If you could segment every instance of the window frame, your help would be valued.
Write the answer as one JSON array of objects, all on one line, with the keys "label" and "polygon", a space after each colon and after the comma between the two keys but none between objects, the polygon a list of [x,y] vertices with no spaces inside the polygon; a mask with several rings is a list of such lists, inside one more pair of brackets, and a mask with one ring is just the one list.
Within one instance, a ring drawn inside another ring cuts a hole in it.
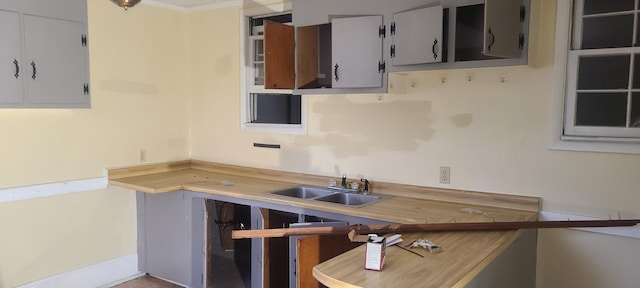
[{"label": "window frame", "polygon": [[276,94],[293,94],[293,90],[277,89],[267,89],[262,85],[255,85],[252,80],[255,71],[252,64],[249,60],[253,58],[253,53],[255,48],[254,39],[260,38],[260,36],[252,36],[250,32],[249,18],[266,16],[285,13],[290,13],[292,10],[291,2],[276,4],[251,8],[241,9],[240,14],[240,27],[241,31],[240,40],[240,101],[240,126],[241,132],[278,134],[307,135],[307,105],[306,98],[303,94],[300,101],[301,124],[281,124],[251,123],[251,94],[255,94],[262,93],[267,94],[271,93]]},{"label": "window frame", "polygon": [[[553,71],[552,90],[551,116],[548,148],[552,150],[560,150],[594,152],[624,153],[631,154],[640,154],[640,138],[618,137],[580,136],[569,135],[565,133],[565,123],[568,119],[567,110],[568,81],[572,63],[570,63],[570,51],[573,35],[572,31],[574,28],[573,9],[574,1],[557,1],[556,6],[556,16]],[[575,64],[573,69],[575,74],[577,67]]]}]

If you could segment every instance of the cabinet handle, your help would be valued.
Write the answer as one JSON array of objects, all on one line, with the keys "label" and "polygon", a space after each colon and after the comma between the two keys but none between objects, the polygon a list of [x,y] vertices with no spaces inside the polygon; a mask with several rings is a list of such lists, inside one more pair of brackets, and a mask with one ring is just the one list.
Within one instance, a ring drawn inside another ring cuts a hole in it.
[{"label": "cabinet handle", "polygon": [[334,73],[336,82],[337,81],[339,81],[338,71],[339,65],[336,63],[334,67]]},{"label": "cabinet handle", "polygon": [[488,32],[491,37],[491,39],[490,43],[487,48],[488,52],[490,52],[492,48],[492,47],[495,43],[495,34],[493,34],[490,26],[489,25]]},{"label": "cabinet handle", "polygon": [[19,77],[19,63],[16,58],[13,62],[15,66],[15,73],[14,75],[16,79]]},{"label": "cabinet handle", "polygon": [[438,56],[437,51],[437,46],[438,42],[437,39],[438,38],[434,39],[434,42],[432,46],[432,51],[434,59],[437,59]]},{"label": "cabinet handle", "polygon": [[34,81],[36,78],[36,65],[34,61],[32,61],[30,65],[31,65],[33,69],[33,73],[31,77]]}]

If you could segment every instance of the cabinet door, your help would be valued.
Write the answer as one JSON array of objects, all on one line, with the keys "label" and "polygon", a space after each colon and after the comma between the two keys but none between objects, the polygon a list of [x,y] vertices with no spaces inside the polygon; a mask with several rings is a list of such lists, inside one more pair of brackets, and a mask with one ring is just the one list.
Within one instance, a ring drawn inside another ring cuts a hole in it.
[{"label": "cabinet door", "polygon": [[143,272],[178,283],[185,284],[191,283],[189,269],[191,253],[190,245],[191,241],[190,229],[192,224],[190,205],[192,199],[186,199],[185,191],[178,191],[170,193],[152,194],[138,192],[138,201],[142,201],[142,208],[143,212],[142,221],[138,223],[141,227],[137,228],[145,234],[140,237],[142,241],[139,245],[139,249],[144,249],[139,265]]},{"label": "cabinet door", "polygon": [[484,42],[483,47],[484,55],[511,58],[520,58],[520,47],[519,42],[522,25],[520,21],[520,13],[521,1],[507,0],[485,0],[484,9]]},{"label": "cabinet door", "polygon": [[392,61],[393,65],[404,65],[442,62],[443,26],[443,6],[432,7],[413,10],[397,13],[393,15],[393,25],[396,32],[393,32]]},{"label": "cabinet door", "polygon": [[293,26],[287,25],[281,23],[269,21],[265,21],[264,26],[264,42],[265,64],[265,89],[294,89],[295,76],[294,57],[294,30]]},{"label": "cabinet door", "polygon": [[25,31],[26,63],[28,72],[27,87],[28,102],[43,107],[89,107],[89,95],[85,93],[85,85],[88,85],[88,71],[86,47],[83,43],[83,35],[85,35],[85,24],[80,22],[36,16],[24,15]]},{"label": "cabinet door", "polygon": [[384,73],[379,71],[378,67],[382,57],[382,39],[379,35],[379,29],[382,24],[382,16],[367,16],[363,17],[336,18],[331,21],[332,52],[333,66],[332,88],[355,88],[382,87],[382,78]]},{"label": "cabinet door", "polygon": [[18,104],[23,102],[23,81],[25,73],[24,68],[24,61],[22,60],[21,39],[21,31],[19,14],[15,12],[5,11],[0,11],[0,104]]}]

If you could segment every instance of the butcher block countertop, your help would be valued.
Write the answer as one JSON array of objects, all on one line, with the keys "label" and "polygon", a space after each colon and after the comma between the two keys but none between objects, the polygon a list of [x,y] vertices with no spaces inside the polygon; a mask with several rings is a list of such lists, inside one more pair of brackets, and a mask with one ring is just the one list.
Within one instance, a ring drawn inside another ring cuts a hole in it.
[{"label": "butcher block countertop", "polygon": [[[193,160],[180,161],[109,170],[109,184],[149,193],[164,193],[180,190],[184,190],[285,205],[405,224],[480,222],[533,221],[537,220],[541,200],[536,197],[520,196],[435,188],[371,181],[373,194],[381,194],[387,197],[382,201],[358,208],[347,207],[342,205],[275,195],[267,192],[302,185],[326,187],[329,181],[339,178],[247,167]],[[405,242],[422,237],[431,240],[443,247],[443,252],[431,254],[423,250],[424,258],[395,247],[387,247],[387,263],[382,271],[365,271],[363,267],[363,245],[316,266],[313,271],[314,277],[329,287],[463,287],[467,283],[517,238],[519,231],[502,231],[498,232],[473,232],[417,233],[404,235]],[[428,279],[429,286],[420,280]]]}]

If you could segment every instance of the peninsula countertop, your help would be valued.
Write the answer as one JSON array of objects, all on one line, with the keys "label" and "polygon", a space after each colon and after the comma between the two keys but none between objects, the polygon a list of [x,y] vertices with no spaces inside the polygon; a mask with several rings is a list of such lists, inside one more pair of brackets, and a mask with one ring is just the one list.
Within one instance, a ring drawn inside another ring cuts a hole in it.
[{"label": "peninsula countertop", "polygon": [[[424,223],[440,223],[528,221],[538,220],[539,198],[532,197],[434,188],[372,181],[373,193],[389,196],[382,201],[358,208],[346,207],[342,205],[275,195],[267,192],[302,185],[325,186],[332,177],[238,166],[194,160],[174,162],[109,170],[109,184],[149,193],[165,193],[180,190],[184,190],[286,205],[405,224]],[[389,247],[386,271],[364,271],[361,258],[363,247],[358,247],[314,268],[314,277],[329,287],[371,287],[368,281],[397,283],[398,279],[409,279],[406,273],[412,274],[411,281],[420,281],[419,276],[439,285],[429,287],[452,287],[469,281],[517,238],[519,231],[502,231],[498,232],[461,232],[408,234],[405,240],[418,237],[429,238],[445,248],[443,253],[424,255],[429,258],[441,260],[419,262],[422,258],[395,247]],[[410,272],[405,268],[417,261],[430,273]]]}]

